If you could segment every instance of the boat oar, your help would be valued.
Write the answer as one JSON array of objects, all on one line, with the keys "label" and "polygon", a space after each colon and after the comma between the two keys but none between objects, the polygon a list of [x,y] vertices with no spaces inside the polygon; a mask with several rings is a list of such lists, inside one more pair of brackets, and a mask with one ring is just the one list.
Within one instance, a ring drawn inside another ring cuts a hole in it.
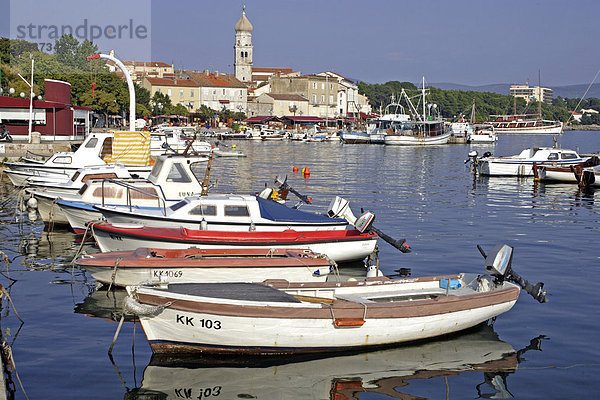
[{"label": "boat oar", "polygon": [[536,300],[541,303],[547,302],[546,293],[543,289],[545,283],[539,282],[534,285],[523,278],[514,271],[511,266],[513,248],[507,245],[498,245],[493,248],[491,253],[488,256],[479,244],[477,248],[485,259],[485,269],[500,282],[507,280],[516,283],[526,292],[532,296]]}]

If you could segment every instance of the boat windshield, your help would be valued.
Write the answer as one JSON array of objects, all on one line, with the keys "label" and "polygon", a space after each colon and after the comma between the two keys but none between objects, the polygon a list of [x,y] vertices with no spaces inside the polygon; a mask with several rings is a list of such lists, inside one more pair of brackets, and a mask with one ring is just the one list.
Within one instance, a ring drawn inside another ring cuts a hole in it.
[{"label": "boat windshield", "polygon": [[576,153],[562,153],[561,155],[561,159],[577,159],[578,157]]},{"label": "boat windshield", "polygon": [[170,210],[175,211],[179,209],[187,204],[188,204],[187,198],[182,200],[174,204],[169,207]]}]

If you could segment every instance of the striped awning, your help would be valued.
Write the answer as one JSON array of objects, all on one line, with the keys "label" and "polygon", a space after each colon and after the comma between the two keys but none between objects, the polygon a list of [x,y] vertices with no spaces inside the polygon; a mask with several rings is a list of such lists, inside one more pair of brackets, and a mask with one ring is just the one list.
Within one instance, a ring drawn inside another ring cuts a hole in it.
[{"label": "striped awning", "polygon": [[126,165],[145,166],[150,165],[150,133],[145,131],[135,132],[131,132],[115,131],[112,146],[112,157],[111,162]]}]

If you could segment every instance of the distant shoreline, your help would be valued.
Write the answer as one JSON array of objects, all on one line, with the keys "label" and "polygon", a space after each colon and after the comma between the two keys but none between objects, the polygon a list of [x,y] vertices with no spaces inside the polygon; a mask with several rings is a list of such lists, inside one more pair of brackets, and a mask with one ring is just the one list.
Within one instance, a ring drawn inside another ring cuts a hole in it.
[{"label": "distant shoreline", "polygon": [[574,130],[585,131],[600,131],[600,125],[568,125],[563,128],[564,131],[570,131]]}]

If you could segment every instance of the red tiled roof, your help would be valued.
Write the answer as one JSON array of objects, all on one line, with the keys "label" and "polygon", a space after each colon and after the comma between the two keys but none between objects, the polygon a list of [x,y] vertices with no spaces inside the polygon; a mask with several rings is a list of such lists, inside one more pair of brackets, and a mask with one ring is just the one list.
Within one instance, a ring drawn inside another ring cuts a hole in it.
[{"label": "red tiled roof", "polygon": [[294,72],[292,68],[283,68],[277,67],[273,68],[267,67],[253,67],[252,69],[252,73],[264,72],[267,73],[275,73],[280,72],[285,74]]},{"label": "red tiled roof", "polygon": [[309,100],[300,95],[296,94],[282,94],[268,93],[265,95],[267,95],[276,100],[285,101],[307,101]]},{"label": "red tiled roof", "polygon": [[198,85],[195,81],[191,80],[181,79],[156,78],[149,77],[144,77],[150,84],[158,86],[179,86],[194,87],[198,87]]},{"label": "red tiled roof", "polygon": [[232,75],[228,74],[218,74],[211,73],[207,74],[203,72],[189,71],[184,71],[191,79],[191,80],[196,82],[198,86],[205,87],[219,87],[242,88],[246,88],[246,85],[240,81]]}]

